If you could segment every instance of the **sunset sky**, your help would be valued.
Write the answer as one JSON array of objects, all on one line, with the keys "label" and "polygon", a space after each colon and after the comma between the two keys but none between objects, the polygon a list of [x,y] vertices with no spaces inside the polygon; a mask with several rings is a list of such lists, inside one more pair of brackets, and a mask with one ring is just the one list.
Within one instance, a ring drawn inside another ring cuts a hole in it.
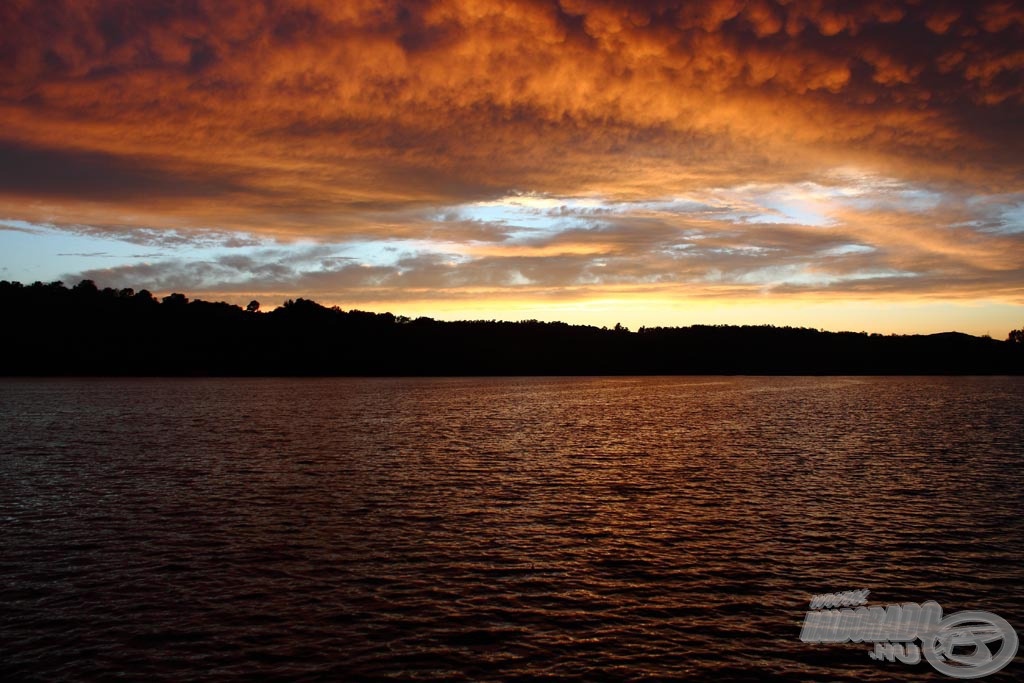
[{"label": "sunset sky", "polygon": [[98,283],[244,304],[255,297],[267,308],[301,295],[329,305],[445,319],[540,319],[633,327],[703,323],[763,323],[884,332],[963,331],[1003,338],[1024,319],[1024,0],[935,1],[735,0],[625,2],[621,0],[164,0],[8,0],[0,4],[0,279]]}]

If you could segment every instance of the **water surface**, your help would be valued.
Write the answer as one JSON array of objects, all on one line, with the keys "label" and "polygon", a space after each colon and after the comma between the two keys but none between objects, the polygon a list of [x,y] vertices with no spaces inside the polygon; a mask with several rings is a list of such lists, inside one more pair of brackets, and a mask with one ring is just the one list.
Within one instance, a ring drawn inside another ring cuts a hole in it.
[{"label": "water surface", "polygon": [[[397,679],[504,680],[915,680],[940,677],[928,666],[871,661],[866,644],[814,645],[799,642],[800,624],[812,593],[868,588],[872,605],[935,599],[947,610],[980,609],[996,612],[1024,633],[1024,486],[1024,380],[1017,378],[685,378],[0,380],[0,664],[9,679],[219,679],[360,680]],[[1024,670],[1019,660],[987,680],[1013,680]]]}]

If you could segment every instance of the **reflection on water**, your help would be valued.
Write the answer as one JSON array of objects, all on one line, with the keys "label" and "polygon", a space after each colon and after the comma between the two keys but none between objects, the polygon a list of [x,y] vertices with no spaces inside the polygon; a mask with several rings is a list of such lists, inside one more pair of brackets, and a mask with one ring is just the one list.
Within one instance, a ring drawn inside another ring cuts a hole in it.
[{"label": "reflection on water", "polygon": [[[255,674],[292,679],[520,679],[915,680],[935,673],[927,667],[872,661],[866,645],[809,645],[797,638],[810,594],[869,587],[872,603],[936,600],[947,610],[990,609],[1023,631],[1024,380],[1011,378],[531,378],[521,379],[40,380],[0,381],[0,521],[0,664],[18,679],[248,677]],[[1011,680],[1022,672],[1019,661],[986,680]]]}]

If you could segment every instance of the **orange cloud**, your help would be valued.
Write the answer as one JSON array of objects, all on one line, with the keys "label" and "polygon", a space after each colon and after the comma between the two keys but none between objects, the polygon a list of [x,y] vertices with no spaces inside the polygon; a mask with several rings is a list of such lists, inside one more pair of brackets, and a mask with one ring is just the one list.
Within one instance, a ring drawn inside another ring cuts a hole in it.
[{"label": "orange cloud", "polygon": [[[694,281],[714,269],[721,273],[794,273],[802,267],[785,261],[763,269],[742,246],[757,246],[756,233],[741,225],[739,242],[731,242],[726,221],[700,224],[732,260],[707,252],[696,267],[677,255],[666,258],[662,232],[638,209],[656,240],[615,241],[623,234],[574,235],[561,241],[511,240],[512,225],[437,220],[437,213],[524,193],[638,203],[690,195],[706,198],[724,188],[820,181],[836,168],[851,167],[958,197],[1016,193],[1024,168],[1024,137],[1021,130],[1024,12],[1018,2],[946,3],[816,0],[652,0],[431,0],[275,1],[211,0],[156,5],[119,0],[62,0],[51,3],[7,2],[0,12],[0,218],[123,235],[137,229],[240,231],[288,241],[417,240],[458,242],[473,265],[418,262],[399,272],[447,291],[477,281],[546,283],[551,287]],[[1022,265],[1008,254],[1019,239],[965,228],[943,233],[951,214],[849,211],[834,211],[835,219],[892,261],[871,258],[871,269],[940,272],[1018,292],[1008,270]],[[339,280],[356,286],[406,288],[394,272],[339,269]],[[294,273],[287,286],[316,281]]]},{"label": "orange cloud", "polygon": [[[1006,148],[989,125],[1006,119],[995,105],[1017,106],[1021,93],[1019,78],[1004,82],[1020,63],[1019,51],[913,30],[936,21],[934,13],[906,18],[914,6],[894,9],[892,3],[860,3],[854,11],[824,1],[652,3],[639,11],[634,3],[589,1],[496,3],[450,0],[406,7],[398,3],[199,3],[190,11],[149,13],[132,3],[67,3],[43,17],[39,8],[8,9],[7,61],[15,67],[1,82],[7,135],[24,144],[118,154],[185,173],[222,164],[225,174],[248,172],[247,185],[255,196],[312,194],[344,206],[394,191],[391,200],[438,201],[447,193],[423,176],[442,174],[460,196],[471,178],[484,181],[474,194],[510,189],[587,191],[590,179],[572,168],[610,155],[655,158],[652,148],[689,153],[695,135],[714,139],[722,173],[747,174],[745,147],[756,146],[779,161],[789,157],[792,147],[854,154],[882,167],[892,157],[918,156],[926,174],[950,175],[978,156]],[[1016,35],[1018,24],[995,21],[1013,13],[997,3],[983,6],[974,19],[987,30]],[[749,101],[771,101],[753,120],[741,114]],[[897,135],[874,123],[879,117],[906,121]],[[912,51],[892,39],[899,30],[923,44]],[[943,54],[962,54],[960,61],[936,63]],[[561,188],[545,184],[569,171]],[[849,129],[862,131],[851,149]],[[1008,179],[1020,169],[1001,169]],[[944,162],[955,145],[959,156]]]}]

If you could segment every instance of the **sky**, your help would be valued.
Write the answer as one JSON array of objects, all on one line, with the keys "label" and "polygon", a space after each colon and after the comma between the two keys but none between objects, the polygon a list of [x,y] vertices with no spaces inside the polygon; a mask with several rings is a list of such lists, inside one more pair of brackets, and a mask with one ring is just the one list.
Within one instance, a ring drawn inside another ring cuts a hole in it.
[{"label": "sky", "polygon": [[1003,338],[1024,321],[1024,1],[654,0],[161,0],[8,0],[0,5],[0,280],[79,282],[240,303],[256,298],[266,310],[298,296],[339,307],[445,319],[539,319],[603,325],[771,324],[888,333],[960,331]]}]

